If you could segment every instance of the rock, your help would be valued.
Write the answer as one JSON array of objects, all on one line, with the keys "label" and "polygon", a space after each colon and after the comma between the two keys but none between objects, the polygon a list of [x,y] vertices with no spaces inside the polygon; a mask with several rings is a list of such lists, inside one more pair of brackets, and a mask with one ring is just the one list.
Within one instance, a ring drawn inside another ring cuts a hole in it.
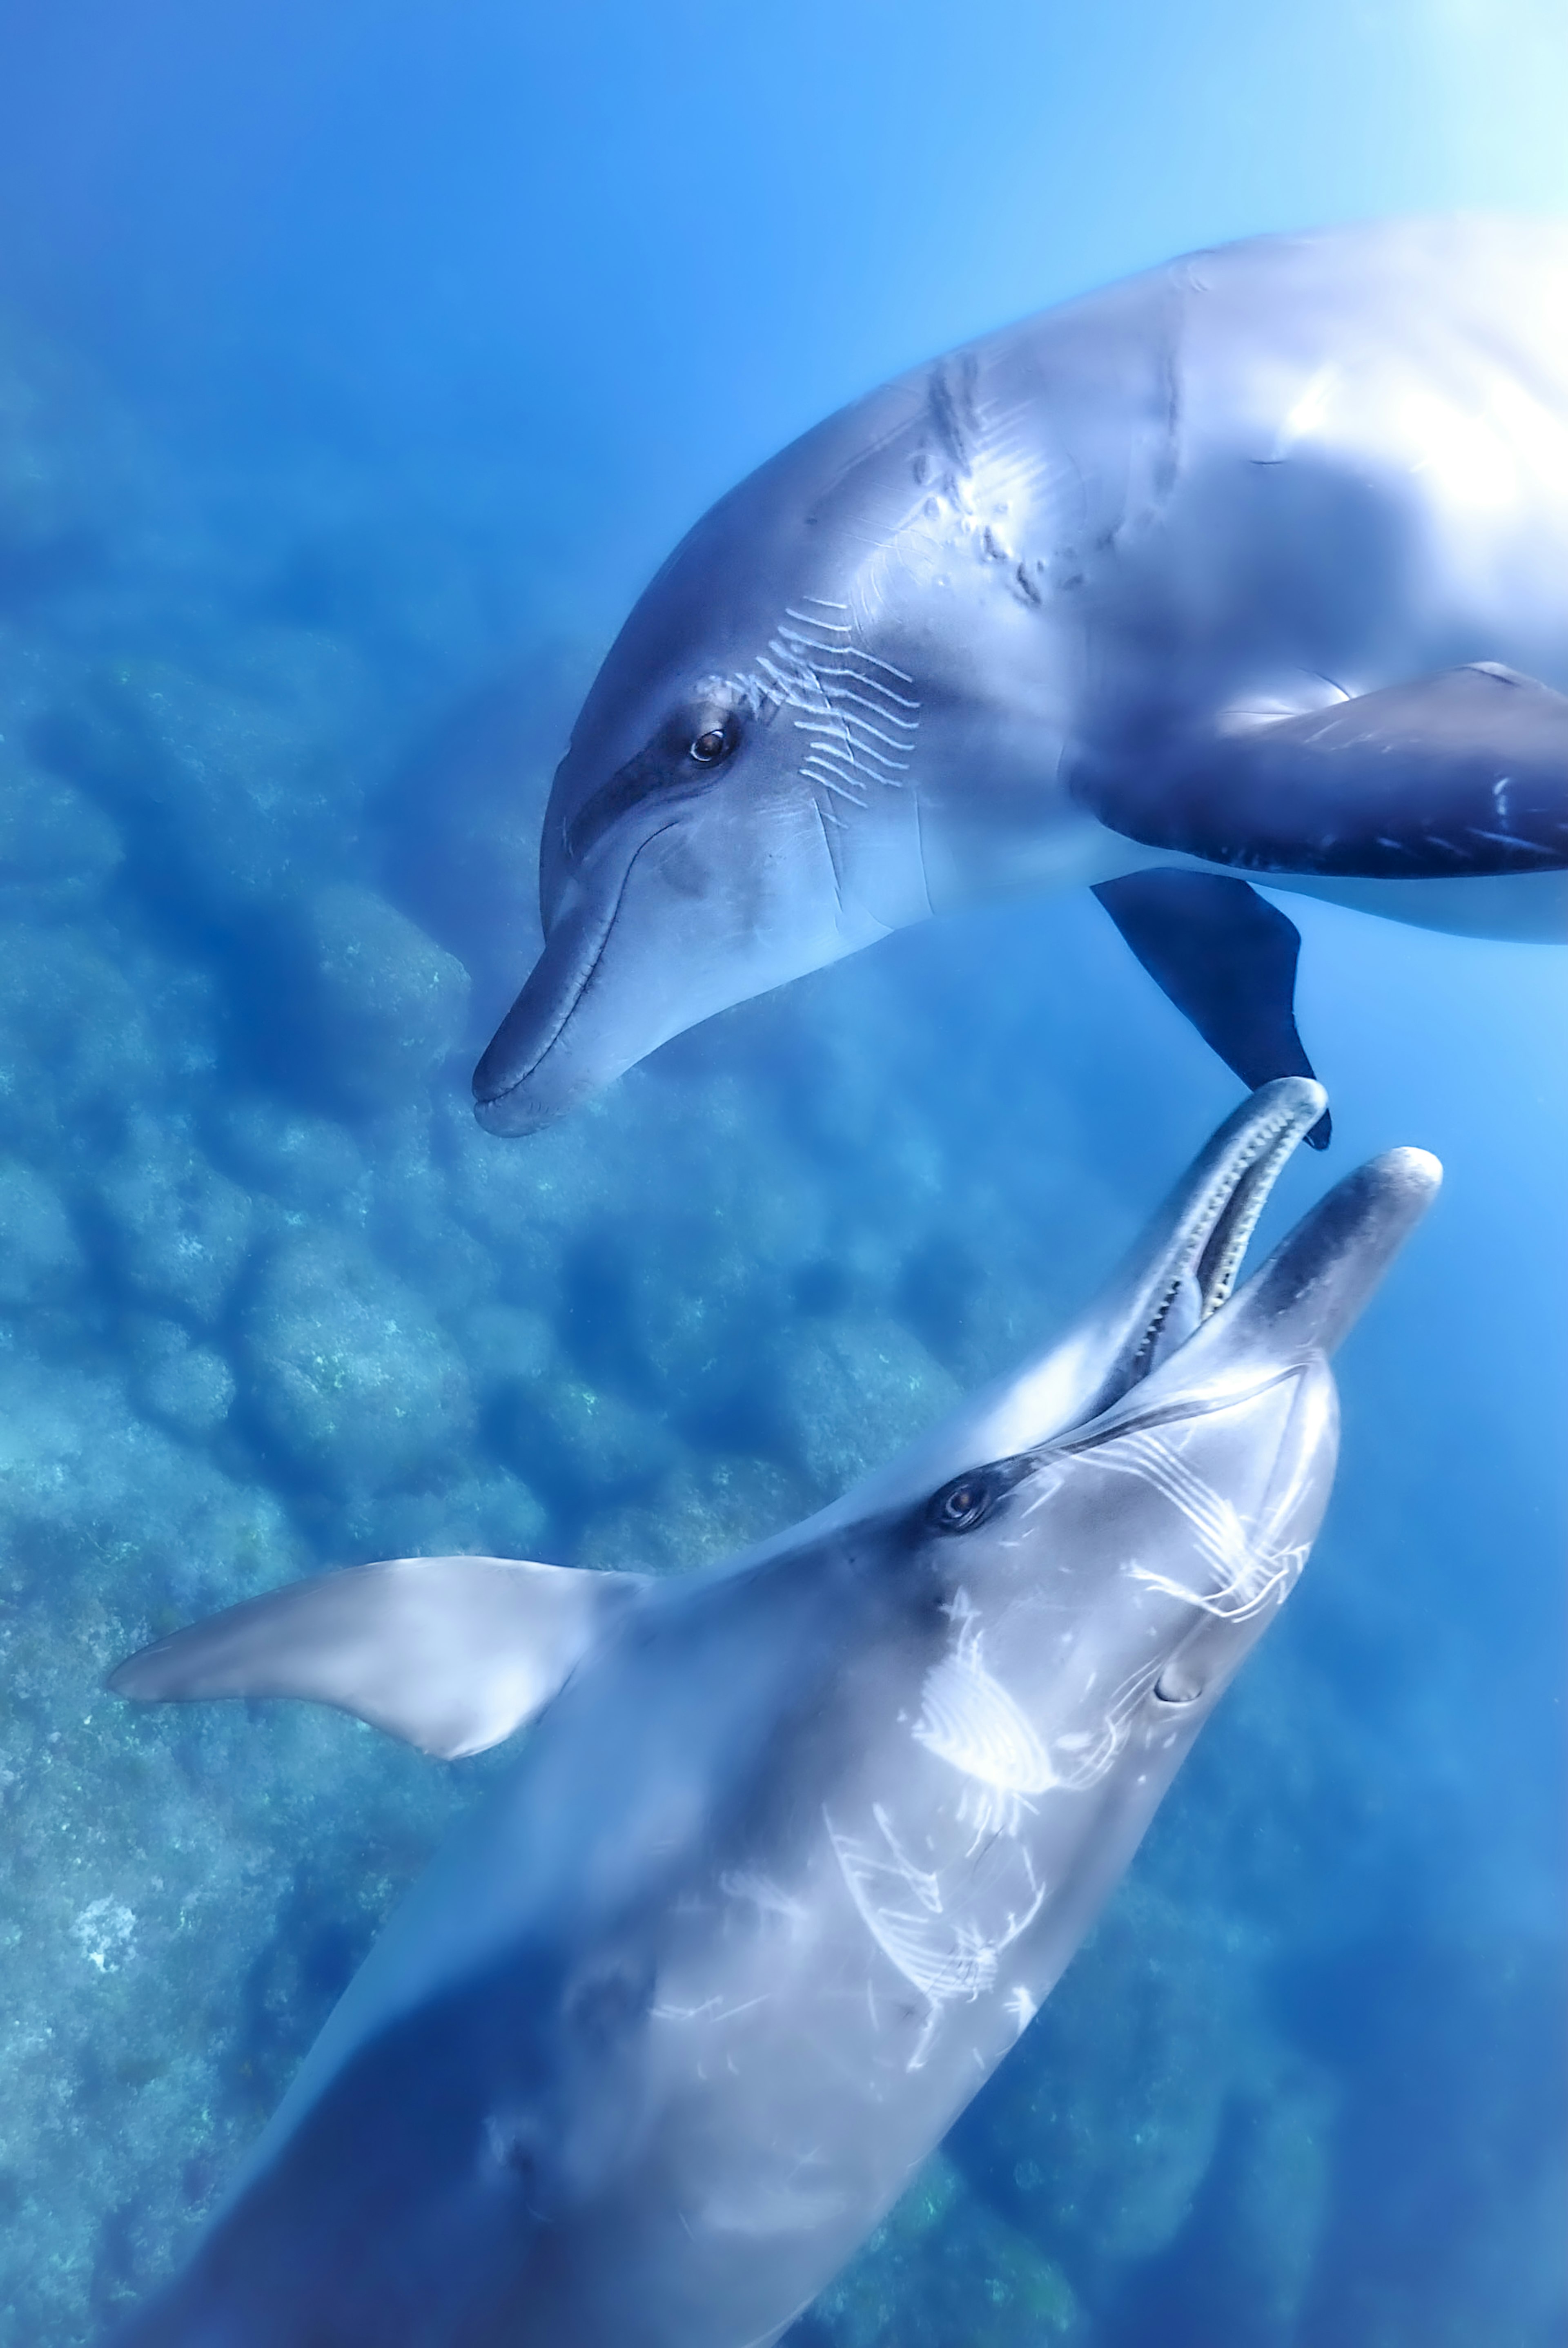
[{"label": "rock", "polygon": [[242,1319],[241,1345],[248,1396],[264,1430],[314,1487],[333,1493],[384,1490],[429,1475],[470,1428],[472,1405],[465,1367],[413,1290],[383,1269],[364,1248],[342,1232],[323,1231],[285,1241],[266,1263]]},{"label": "rock", "polygon": [[139,1324],[132,1343],[132,1394],[138,1406],[179,1433],[197,1440],[209,1437],[229,1416],[236,1393],[233,1373],[222,1354],[211,1346],[192,1343],[189,1332],[174,1322],[152,1319]]},{"label": "rock", "polygon": [[1073,2293],[1061,2271],[971,2195],[950,2163],[939,2152],[927,2160],[913,2186],[817,2302],[802,2329],[803,2343],[832,2343],[832,2348],[1089,2348],[1091,2334]]},{"label": "rock", "polygon": [[354,794],[342,773],[343,746],[336,732],[323,739],[321,712],[308,696],[303,710],[167,662],[124,657],[100,667],[79,694],[56,709],[37,736],[52,766],[92,792],[127,830],[138,886],[148,900],[210,922],[282,912],[301,880],[342,866],[354,808]]},{"label": "rock", "polygon": [[[88,1672],[88,1683],[111,1661],[116,1640],[128,1649],[153,1606],[162,1617],[159,1628],[231,1601],[262,1581],[285,1579],[303,1560],[273,1493],[238,1484],[210,1460],[139,1417],[113,1380],[12,1355],[0,1358],[0,1597],[16,1601],[66,1588],[73,1643],[97,1623],[108,1649]],[[52,1611],[46,1608],[39,1625],[38,1669],[51,1687],[61,1666],[46,1643]],[[6,1679],[8,1701],[18,1694],[15,1679]]]},{"label": "rock", "polygon": [[459,963],[382,898],[365,888],[342,883],[319,891],[298,924],[298,957],[293,974],[302,1001],[296,1014],[312,1037],[312,1045],[327,1084],[357,1107],[400,1106],[415,1094],[460,1043],[469,991],[466,973]]},{"label": "rock", "polygon": [[520,1478],[502,1470],[487,1475],[476,1475],[426,1492],[395,1492],[378,1496],[349,1515],[356,1554],[342,1560],[346,1563],[384,1557],[472,1554],[554,1561],[548,1513],[538,1498]]},{"label": "rock", "polygon": [[610,1389],[562,1373],[529,1394],[518,1389],[492,1412],[492,1422],[510,1464],[559,1510],[572,1518],[601,1509],[608,1502],[650,1485],[671,1466],[677,1449],[666,1421]]},{"label": "rock", "polygon": [[487,1301],[459,1315],[453,1324],[453,1334],[477,1391],[500,1387],[537,1388],[559,1365],[556,1337],[547,1318],[538,1312]]},{"label": "rock", "polygon": [[248,1190],[264,1192],[286,1209],[301,1212],[329,1209],[340,1216],[352,1210],[364,1191],[369,1169],[355,1139],[336,1120],[299,1111],[272,1097],[244,1094],[215,1105],[212,1142],[214,1156]]},{"label": "rock", "polygon": [[1099,2302],[1127,2267],[1169,2249],[1185,2225],[1215,2155],[1227,2100],[1259,2036],[1237,1993],[1245,1974],[1205,1931],[1203,1920],[1135,1882],[1123,1886],[1083,1950],[1008,2060],[957,2126],[950,2147],[971,2183],[1071,2275],[1080,2294]]},{"label": "rock", "polygon": [[84,1259],[72,1224],[54,1188],[33,1169],[15,1159],[0,1159],[0,1304],[13,1308],[61,1295],[80,1278]]},{"label": "rock", "polygon": [[156,1033],[138,995],[89,932],[64,926],[46,929],[18,922],[0,924],[0,961],[6,981],[0,992],[0,1143],[8,1140],[33,1159],[70,1158],[77,1145],[117,1145],[129,1107],[161,1090],[165,1068]]},{"label": "rock", "polygon": [[121,862],[124,850],[119,830],[101,808],[70,784],[27,763],[0,742],[0,918],[35,921],[42,914],[78,910],[98,896]]},{"label": "rock", "polygon": [[105,1168],[98,1182],[98,1198],[113,1232],[122,1277],[141,1300],[175,1308],[200,1325],[216,1321],[246,1260],[257,1223],[249,1195],[211,1166],[180,1128],[139,1111],[133,1115],[125,1152]]},{"label": "rock", "polygon": [[576,1548],[572,1562],[589,1566],[677,1573],[706,1566],[789,1526],[808,1510],[800,1482],[774,1462],[756,1457],[703,1457],[674,1469],[645,1501],[608,1510],[596,1517]]},{"label": "rock", "polygon": [[954,1380],[908,1331],[888,1318],[815,1321],[803,1326],[776,1361],[776,1406],[787,1449],[819,1500],[828,1499],[882,1463],[955,1406],[960,1393]]}]

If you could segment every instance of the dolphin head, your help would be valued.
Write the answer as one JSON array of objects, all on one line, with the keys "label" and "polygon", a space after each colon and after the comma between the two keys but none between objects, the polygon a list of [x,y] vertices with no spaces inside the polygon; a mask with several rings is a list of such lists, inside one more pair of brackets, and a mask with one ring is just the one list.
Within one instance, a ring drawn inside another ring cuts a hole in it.
[{"label": "dolphin head", "polygon": [[[980,710],[989,711],[985,767],[999,769],[999,730],[1027,739],[1030,768],[1041,759],[1040,631],[997,584],[942,441],[955,427],[926,372],[887,386],[804,435],[719,502],[689,533],[635,606],[587,697],[547,807],[539,860],[543,952],[473,1078],[478,1120],[496,1133],[523,1134],[549,1121],[676,1034],[723,1008],[828,963],[933,910],[920,819],[939,772],[973,744]],[[949,615],[969,597],[975,623],[932,634],[919,596],[936,571]]]},{"label": "dolphin head", "polygon": [[[1004,1432],[1050,1417],[1053,1431],[1015,1451],[981,1453],[930,1492],[916,1512],[927,1556],[937,1556],[957,1627],[938,1694],[927,1689],[927,1710],[960,1766],[1020,1768],[1002,1750],[1021,1722],[1050,1725],[1029,1746],[1029,1794],[1101,1786],[1143,1824],[1219,1694],[1293,1587],[1324,1515],[1337,1455],[1337,1403],[1328,1359],[1435,1194],[1441,1170],[1426,1152],[1397,1148],[1364,1166],[1325,1196],[1240,1290],[1230,1292],[1242,1247],[1276,1168],[1322,1105],[1317,1087],[1290,1079],[1219,1135],[1070,1346],[992,1395],[989,1425]],[[1060,1411],[1076,1375],[1081,1409],[1064,1425]]]}]

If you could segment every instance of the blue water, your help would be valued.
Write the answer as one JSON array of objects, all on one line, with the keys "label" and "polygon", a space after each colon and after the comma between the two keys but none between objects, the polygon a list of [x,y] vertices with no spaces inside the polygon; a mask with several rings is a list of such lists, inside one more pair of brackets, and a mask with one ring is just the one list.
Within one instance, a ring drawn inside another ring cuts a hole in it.
[{"label": "blue water", "polygon": [[[1266,228],[1450,204],[1567,207],[1568,31],[1554,0],[1054,8],[1009,0],[579,6],[14,4],[0,20],[0,2343],[84,2343],[179,2256],[377,1927],[487,1766],[442,1770],[338,1718],[263,1708],[132,1718],[97,1692],[104,1668],[150,1632],[323,1562],[459,1547],[679,1571],[794,1519],[1047,1334],[1087,1292],[1235,1091],[1084,898],[929,926],[685,1037],[559,1130],[506,1144],[473,1128],[466,1071],[531,958],[537,821],[577,700],[633,591],[702,504],[817,414],[932,349],[1183,246]],[[1445,1159],[1445,1198],[1341,1358],[1346,1446],[1333,1512],[1301,1589],[1201,1745],[1101,1930],[915,2191],[792,2337],[808,2348],[1542,2348],[1564,2337],[1563,1767],[1568,955],[1432,938],[1306,905],[1301,1023],[1336,1103],[1331,1161],[1290,1169],[1272,1225],[1372,1148],[1413,1140]]]}]

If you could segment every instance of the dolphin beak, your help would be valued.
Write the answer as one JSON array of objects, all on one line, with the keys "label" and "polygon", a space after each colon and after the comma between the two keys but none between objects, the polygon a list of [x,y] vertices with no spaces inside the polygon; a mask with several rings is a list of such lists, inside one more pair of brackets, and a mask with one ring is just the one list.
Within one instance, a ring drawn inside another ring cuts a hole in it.
[{"label": "dolphin beak", "polygon": [[485,1129],[505,1137],[531,1133],[559,1116],[586,1085],[562,1091],[540,1075],[592,974],[603,938],[595,942],[583,922],[558,922],[529,976],[476,1066],[473,1078],[476,1118]]},{"label": "dolphin beak", "polygon": [[1275,1352],[1332,1354],[1356,1322],[1403,1244],[1434,1201],[1442,1179],[1442,1166],[1430,1152],[1409,1147],[1388,1150],[1345,1179],[1305,1217],[1214,1322],[1230,1313],[1229,1344],[1241,1350],[1264,1342]]},{"label": "dolphin beak", "polygon": [[535,966],[475,1069],[473,1079],[477,1119],[488,1132],[509,1137],[526,1135],[553,1122],[629,1066],[663,1036],[630,1036],[617,1052],[607,1036],[594,1037],[589,1012],[599,973],[641,849],[609,889],[583,891],[556,916]]}]

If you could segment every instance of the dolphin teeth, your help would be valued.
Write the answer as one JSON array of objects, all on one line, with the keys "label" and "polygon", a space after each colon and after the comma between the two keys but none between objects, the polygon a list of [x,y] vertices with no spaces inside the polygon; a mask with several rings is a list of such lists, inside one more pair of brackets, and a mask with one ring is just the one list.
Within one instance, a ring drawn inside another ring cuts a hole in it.
[{"label": "dolphin teeth", "polygon": [[1224,1304],[1231,1292],[1252,1234],[1281,1171],[1298,1143],[1322,1112],[1317,1099],[1289,1105],[1249,1132],[1225,1166],[1189,1224],[1173,1261],[1170,1276],[1134,1358],[1132,1383],[1146,1373],[1170,1310],[1187,1278],[1195,1274],[1200,1291],[1198,1319],[1206,1320]]}]

